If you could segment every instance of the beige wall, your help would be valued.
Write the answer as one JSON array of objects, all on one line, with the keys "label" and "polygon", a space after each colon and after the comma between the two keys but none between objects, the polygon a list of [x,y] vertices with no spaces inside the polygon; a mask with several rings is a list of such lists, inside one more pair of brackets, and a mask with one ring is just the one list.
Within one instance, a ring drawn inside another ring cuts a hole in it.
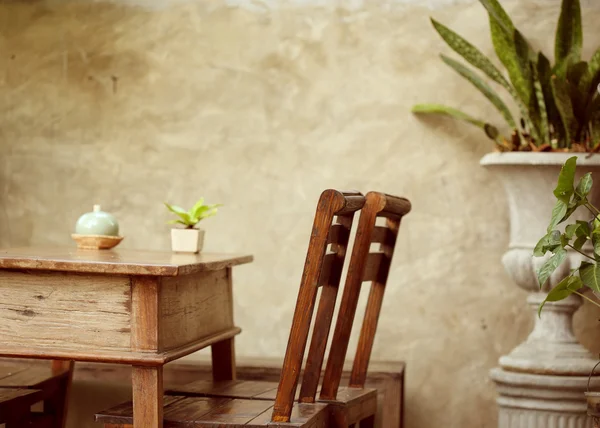
[{"label": "beige wall", "polygon": [[[206,222],[208,251],[253,252],[256,263],[235,270],[236,321],[244,330],[237,343],[240,356],[281,356],[284,350],[315,203],[320,191],[328,187],[382,190],[411,198],[415,209],[404,222],[374,352],[375,358],[408,361],[407,417],[410,428],[437,426],[490,427],[495,423],[494,390],[486,374],[501,356],[523,339],[531,324],[522,293],[508,280],[499,262],[508,240],[504,197],[499,183],[478,165],[478,159],[492,147],[479,131],[447,121],[422,123],[409,114],[410,105],[420,101],[447,102],[483,116],[492,112],[481,96],[442,65],[436,54],[445,48],[428,23],[429,13],[475,41],[486,52],[491,54],[484,11],[473,3],[430,10],[417,6],[381,6],[372,1],[352,10],[323,8],[307,4],[258,11],[224,6],[220,1],[167,2],[157,0],[148,8],[88,1],[1,1],[0,7],[0,246],[71,244],[69,236],[77,216],[99,203],[119,217],[127,248],[168,249],[169,240],[162,200],[188,205],[201,196],[226,204],[219,216]],[[512,5],[514,19],[534,43],[541,43],[549,53],[558,1],[527,1]],[[600,20],[600,10],[586,9],[586,54],[600,43],[600,35],[592,31]],[[77,402],[91,408],[107,404],[88,387],[78,386]],[[593,344],[594,314],[590,314],[584,341]]]}]

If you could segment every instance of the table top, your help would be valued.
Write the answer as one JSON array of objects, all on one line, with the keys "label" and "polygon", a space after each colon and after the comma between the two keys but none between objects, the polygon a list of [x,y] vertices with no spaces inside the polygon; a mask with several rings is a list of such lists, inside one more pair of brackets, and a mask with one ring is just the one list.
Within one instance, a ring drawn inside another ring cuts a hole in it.
[{"label": "table top", "polygon": [[23,248],[0,249],[0,269],[19,269],[90,273],[134,275],[169,276],[186,275],[198,272],[224,269],[241,264],[250,263],[254,258],[250,255],[245,255],[210,253],[190,254],[166,252],[118,249],[106,250],[84,250],[66,247],[21,247]]}]

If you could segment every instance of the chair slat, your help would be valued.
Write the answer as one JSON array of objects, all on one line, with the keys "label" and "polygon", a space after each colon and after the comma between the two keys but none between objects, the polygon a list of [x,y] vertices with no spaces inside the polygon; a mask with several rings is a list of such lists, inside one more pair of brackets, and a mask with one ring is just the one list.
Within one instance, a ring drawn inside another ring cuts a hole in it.
[{"label": "chair slat", "polygon": [[374,243],[384,243],[388,240],[389,234],[389,230],[387,227],[381,226],[376,226],[373,231],[372,234],[371,242]]},{"label": "chair slat", "polygon": [[337,256],[335,253],[330,253],[325,255],[321,272],[317,286],[322,286],[327,284],[330,279],[333,266],[334,266]]},{"label": "chair slat", "polygon": [[344,226],[340,224],[334,224],[330,229],[328,237],[328,243],[333,244],[338,244],[340,239],[340,237],[345,231],[346,230]]},{"label": "chair slat", "polygon": [[385,255],[384,253],[369,253],[367,260],[363,277],[363,281],[373,281],[377,279],[378,272],[383,259]]}]

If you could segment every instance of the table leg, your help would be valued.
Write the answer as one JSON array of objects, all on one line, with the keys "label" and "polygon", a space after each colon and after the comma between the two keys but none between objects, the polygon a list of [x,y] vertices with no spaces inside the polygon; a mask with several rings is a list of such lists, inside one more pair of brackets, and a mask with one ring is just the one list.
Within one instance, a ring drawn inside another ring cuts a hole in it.
[{"label": "table leg", "polygon": [[61,374],[66,370],[68,370],[68,375],[62,379],[58,393],[44,402],[44,412],[52,414],[55,420],[54,426],[61,428],[66,428],[67,414],[69,400],[69,396],[71,387],[75,361],[66,361],[52,360],[52,371],[54,376]]},{"label": "table leg", "polygon": [[133,404],[133,419],[135,428],[163,428],[163,367],[144,367],[134,366],[132,370]]},{"label": "table leg", "polygon": [[236,380],[236,372],[235,351],[234,338],[230,338],[217,343],[211,346],[213,380],[216,381]]}]

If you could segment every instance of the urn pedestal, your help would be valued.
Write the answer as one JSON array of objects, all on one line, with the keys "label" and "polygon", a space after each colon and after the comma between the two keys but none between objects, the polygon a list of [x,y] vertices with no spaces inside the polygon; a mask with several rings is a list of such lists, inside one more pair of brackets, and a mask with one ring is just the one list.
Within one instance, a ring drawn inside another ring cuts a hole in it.
[{"label": "urn pedestal", "polygon": [[[499,360],[500,367],[491,370],[491,377],[496,384],[498,393],[499,421],[498,426],[502,428],[587,428],[592,426],[586,414],[587,403],[584,394],[586,390],[588,376],[598,360],[577,341],[572,328],[573,315],[583,302],[579,296],[573,295],[563,301],[546,303],[541,317],[537,317],[537,308],[544,299],[547,291],[568,275],[572,267],[577,267],[583,256],[575,252],[570,252],[566,262],[554,272],[544,289],[540,291],[536,274],[545,258],[534,258],[532,254],[536,243],[545,233],[555,201],[552,191],[556,185],[561,166],[573,153],[526,153],[491,153],[482,158],[481,164],[492,171],[502,181],[507,193],[510,217],[510,234],[509,247],[502,260],[507,272],[516,285],[529,292],[527,300],[535,321],[533,330],[525,341]],[[600,179],[600,154],[589,157],[585,154],[580,154],[577,161],[577,180],[585,173],[592,172],[595,179]],[[600,186],[595,186],[588,199],[595,205],[600,205]],[[592,214],[580,208],[573,219],[589,220]],[[592,386],[598,387],[598,378],[593,378]]]}]

